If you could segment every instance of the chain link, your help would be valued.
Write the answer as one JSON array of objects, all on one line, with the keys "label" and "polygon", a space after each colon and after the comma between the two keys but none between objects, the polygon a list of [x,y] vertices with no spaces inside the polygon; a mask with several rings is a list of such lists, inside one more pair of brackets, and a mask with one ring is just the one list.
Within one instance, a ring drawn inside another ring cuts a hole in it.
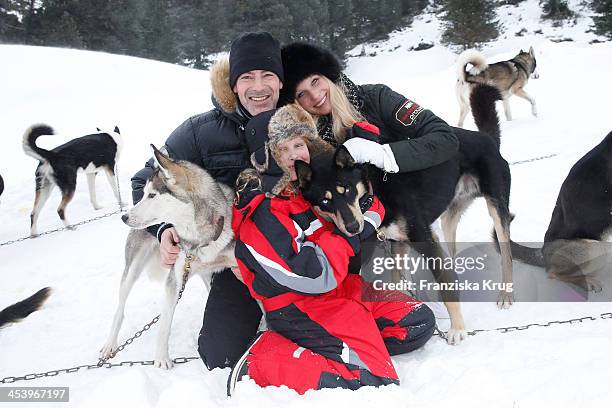
[{"label": "chain link", "polygon": [[554,157],[559,155],[556,152],[555,154],[545,155],[547,156],[542,156],[534,158],[523,160],[510,163],[509,165],[515,165],[528,163],[546,159]]},{"label": "chain link", "polygon": [[[155,324],[159,321],[160,315],[156,315],[149,323],[145,324],[141,330],[136,331],[134,335],[126,340],[123,344],[120,345],[107,356],[99,359],[98,365],[101,366],[107,363],[107,361],[113,358],[128,345],[132,343],[135,339],[140,337],[143,333],[151,328]],[[187,255],[185,264],[181,289],[179,291],[177,301],[177,305],[182,296],[187,282],[191,267],[191,263],[193,259],[194,259],[192,255]]]},{"label": "chain link", "polygon": [[70,230],[82,225],[83,225],[105,218],[124,212],[126,211],[120,208],[119,210],[99,216],[89,219],[80,222],[66,227],[63,227],[43,232],[39,234],[20,238],[0,243],[0,247],[16,243],[46,235],[66,230]]},{"label": "chain link", "polygon": [[[487,332],[495,332],[506,333],[525,330],[535,327],[548,327],[559,324],[566,324],[581,323],[585,321],[593,321],[603,319],[612,319],[612,312],[601,313],[598,317],[589,316],[578,318],[574,318],[566,320],[551,321],[544,323],[531,323],[526,325],[502,327],[491,329],[476,329],[467,332],[468,336],[474,336],[480,333]],[[447,333],[439,329],[437,324],[434,329],[434,335],[446,340],[447,340]]]},{"label": "chain link", "polygon": [[[75,373],[82,369],[88,369],[88,370],[100,368],[108,368],[129,366],[129,367],[138,365],[143,366],[150,366],[154,364],[154,360],[138,360],[136,361],[124,361],[117,363],[112,363],[108,362],[101,364],[87,364],[68,368],[53,370],[41,373],[37,373],[27,374],[23,376],[11,376],[0,379],[0,384],[8,384],[20,381],[26,381],[46,377],[53,377],[62,374]],[[196,356],[190,356],[188,357],[178,357],[172,360],[174,364],[183,364],[200,358]]]}]

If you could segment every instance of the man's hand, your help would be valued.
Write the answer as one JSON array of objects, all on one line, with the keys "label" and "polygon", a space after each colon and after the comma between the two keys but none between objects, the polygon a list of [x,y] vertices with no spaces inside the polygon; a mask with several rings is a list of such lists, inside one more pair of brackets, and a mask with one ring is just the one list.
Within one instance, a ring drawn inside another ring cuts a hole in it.
[{"label": "man's hand", "polygon": [[179,253],[180,249],[177,244],[180,242],[176,229],[174,227],[170,227],[163,231],[161,237],[159,250],[160,252],[162,266],[165,268],[172,268],[175,263]]}]

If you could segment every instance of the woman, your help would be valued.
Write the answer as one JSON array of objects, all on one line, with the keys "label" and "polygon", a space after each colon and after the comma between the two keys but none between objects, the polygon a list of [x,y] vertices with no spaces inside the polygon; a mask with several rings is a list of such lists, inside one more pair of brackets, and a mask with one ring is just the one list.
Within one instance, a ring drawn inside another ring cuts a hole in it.
[{"label": "woman", "polygon": [[[309,113],[318,117],[318,128],[321,138],[333,144],[344,143],[357,163],[370,163],[389,173],[416,171],[437,165],[453,157],[458,152],[458,142],[451,127],[431,112],[382,84],[356,86],[343,74],[339,60],[328,50],[309,44],[296,42],[283,47],[281,51],[285,76],[278,105],[295,101]],[[347,130],[356,122],[364,119],[380,128],[380,143],[361,138],[353,138],[345,142]]]},{"label": "woman", "polygon": [[261,386],[286,385],[301,394],[310,389],[339,387],[353,389],[366,385],[398,384],[399,380],[389,354],[401,354],[422,346],[432,336],[434,323],[433,313],[425,305],[400,293],[392,292],[376,292],[357,275],[347,274],[349,259],[359,251],[360,241],[372,235],[384,216],[384,209],[375,197],[365,214],[374,225],[367,222],[362,233],[352,237],[343,236],[334,225],[319,217],[298,191],[295,164],[297,160],[308,163],[330,147],[318,137],[314,120],[298,105],[288,105],[273,113],[265,113],[252,118],[247,128],[250,149],[256,170],[247,170],[239,176],[233,222],[236,241],[236,257],[242,278],[254,298],[263,303],[269,330],[259,335],[233,369],[228,382],[228,393],[231,394],[237,381],[246,374]]}]

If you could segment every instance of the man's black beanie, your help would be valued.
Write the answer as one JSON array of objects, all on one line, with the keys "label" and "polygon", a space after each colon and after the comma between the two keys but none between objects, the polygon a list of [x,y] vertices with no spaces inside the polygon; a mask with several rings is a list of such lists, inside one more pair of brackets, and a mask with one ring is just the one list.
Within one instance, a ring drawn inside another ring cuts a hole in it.
[{"label": "man's black beanie", "polygon": [[230,68],[230,87],[233,88],[239,76],[246,72],[254,70],[266,70],[275,73],[279,78],[282,83],[284,80],[283,69],[279,42],[266,32],[260,32],[256,33],[245,33],[232,42],[229,58]]}]

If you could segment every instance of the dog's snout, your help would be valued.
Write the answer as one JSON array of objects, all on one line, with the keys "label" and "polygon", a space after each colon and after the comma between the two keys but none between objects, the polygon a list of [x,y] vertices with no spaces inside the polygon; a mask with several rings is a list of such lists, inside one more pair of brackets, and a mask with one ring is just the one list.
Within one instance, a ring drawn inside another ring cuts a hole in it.
[{"label": "dog's snout", "polygon": [[361,229],[359,223],[355,220],[353,220],[353,221],[346,224],[345,225],[346,230],[351,234],[356,234],[362,231],[359,230]]},{"label": "dog's snout", "polygon": [[123,222],[127,224],[128,218],[129,220],[129,215],[127,214],[123,214],[121,218]]}]

